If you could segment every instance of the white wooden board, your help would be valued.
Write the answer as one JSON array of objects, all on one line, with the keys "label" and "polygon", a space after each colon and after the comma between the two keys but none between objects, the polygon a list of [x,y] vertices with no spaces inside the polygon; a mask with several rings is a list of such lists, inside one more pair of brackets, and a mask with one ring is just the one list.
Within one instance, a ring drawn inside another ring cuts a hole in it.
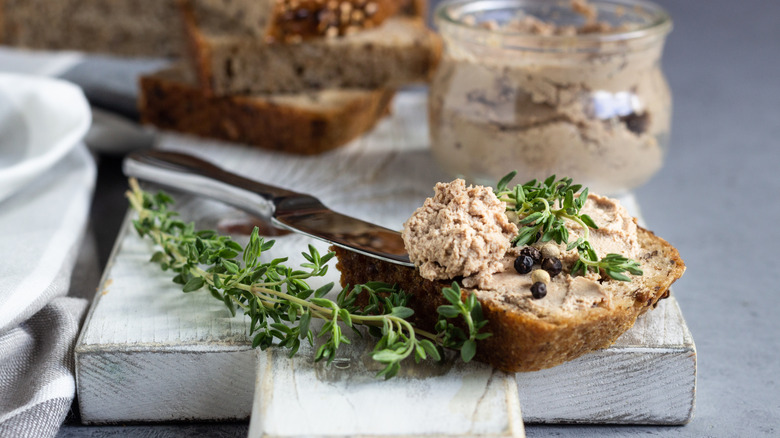
[{"label": "white wooden board", "polygon": [[[695,346],[673,297],[645,316],[612,347],[550,370],[489,379],[479,386],[467,377],[488,373],[484,365],[472,364],[438,376],[410,377],[384,382],[371,380],[374,371],[354,367],[336,372],[312,365],[307,350],[291,361],[277,351],[257,353],[251,350],[247,336],[248,321],[240,315],[232,319],[225,307],[206,292],[185,294],[156,266],[147,262],[153,251],[150,242],[139,239],[126,222],[75,350],[78,396],[84,423],[142,421],[247,419],[251,414],[256,377],[259,388],[251,432],[271,436],[301,436],[313,433],[306,422],[291,423],[278,413],[296,409],[310,416],[314,405],[299,402],[325,396],[330,404],[346,403],[361,409],[350,411],[362,420],[349,423],[354,429],[339,429],[341,434],[368,435],[413,435],[418,433],[511,436],[522,435],[518,400],[526,421],[620,423],[681,424],[692,418],[696,380]],[[418,94],[402,94],[396,99],[394,115],[381,123],[373,133],[340,150],[318,157],[294,157],[221,143],[165,134],[158,146],[199,154],[242,174],[281,186],[312,193],[336,210],[396,229],[431,192],[434,182],[448,179],[438,171],[428,152],[423,97]],[[477,413],[456,428],[426,431],[415,421],[404,427],[370,430],[382,414],[365,401],[385,397],[424,417],[446,414],[432,400],[448,400],[448,404]],[[177,210],[201,227],[211,228],[248,220],[245,214],[215,202],[177,195]],[[303,261],[299,254],[311,240],[297,235],[278,236],[272,256],[291,256],[291,264]],[[469,385],[491,395],[489,404],[474,398],[480,391],[451,392]],[[334,268],[321,283],[339,280]],[[629,208],[638,211],[632,197],[626,199]],[[344,388],[359,388],[357,399]],[[291,381],[299,391],[285,391]],[[323,252],[325,244],[312,242]],[[500,410],[493,402],[503,399]],[[511,381],[513,390],[501,382]]]},{"label": "white wooden board", "polygon": [[413,437],[424,435],[453,437],[464,436],[523,437],[524,431],[516,383],[513,376],[483,364],[465,364],[457,362],[446,364],[407,365],[393,381],[378,380],[374,376],[381,368],[374,365],[366,354],[372,346],[360,342],[356,348],[342,353],[332,366],[311,363],[311,347],[302,356],[290,359],[283,352],[271,349],[258,353],[257,385],[249,433],[249,438],[323,436],[333,437],[374,436]]}]

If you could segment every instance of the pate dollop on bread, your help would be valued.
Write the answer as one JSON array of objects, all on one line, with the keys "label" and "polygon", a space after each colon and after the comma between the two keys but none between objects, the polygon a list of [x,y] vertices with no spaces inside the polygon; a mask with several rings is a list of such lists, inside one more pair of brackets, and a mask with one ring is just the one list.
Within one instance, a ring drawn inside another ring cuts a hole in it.
[{"label": "pate dollop on bread", "polygon": [[[464,180],[458,179],[450,183],[437,183],[434,194],[405,222],[402,237],[411,260],[417,267],[422,277],[431,280],[451,280],[463,276],[462,285],[475,291],[478,297],[501,300],[542,314],[578,311],[583,308],[599,306],[611,307],[611,296],[601,284],[603,275],[596,270],[587,272],[582,276],[571,275],[572,267],[580,257],[576,248],[567,249],[567,242],[538,242],[533,245],[548,252],[553,252],[562,265],[562,275],[554,275],[545,282],[546,293],[544,298],[535,298],[530,290],[535,281],[532,272],[520,273],[514,268],[514,263],[521,254],[523,248],[512,245],[511,241],[518,233],[518,217],[509,218],[505,203],[498,199],[491,187],[475,185],[467,187]],[[589,240],[597,254],[603,255],[615,253],[634,259],[640,251],[635,220],[617,200],[590,194],[581,211],[598,223],[598,229],[589,230]],[[575,221],[565,221],[570,240],[575,240],[585,233],[583,227]]]},{"label": "pate dollop on bread", "polygon": [[[630,281],[619,281],[596,269],[573,275],[572,269],[580,255],[576,248],[567,249],[567,242],[539,241],[530,246],[559,261],[559,267],[541,276],[538,268],[527,271],[515,269],[515,261],[529,250],[524,245],[516,246],[512,243],[522,225],[522,218],[507,212],[505,203],[497,198],[491,187],[467,186],[463,180],[436,184],[434,195],[405,222],[402,236],[415,269],[388,263],[335,247],[342,284],[356,284],[368,281],[382,281],[395,284],[413,296],[409,306],[415,311],[414,322],[423,329],[433,329],[437,319],[436,307],[446,303],[440,290],[458,281],[464,299],[473,292],[480,302],[487,324],[483,331],[493,333],[489,338],[479,341],[476,358],[508,372],[531,371],[552,367],[594,350],[607,347],[634,324],[636,318],[668,295],[668,289],[684,272],[685,266],[677,250],[664,240],[639,226],[617,200],[591,194],[583,196],[582,213],[587,214],[599,227],[586,230],[576,221],[564,221],[571,242],[587,232],[593,248],[600,257],[614,252],[637,261],[641,265],[642,275],[631,276]],[[546,292],[540,297],[532,288],[536,282],[545,282]]]},{"label": "pate dollop on bread", "polygon": [[438,183],[435,187],[435,195],[427,199],[404,224],[402,235],[406,251],[419,270],[421,276],[430,280],[439,279],[446,280],[461,276],[468,276],[485,272],[491,273],[501,269],[501,262],[504,255],[511,247],[510,239],[517,234],[517,226],[511,222],[505,213],[506,205],[497,198],[490,187],[476,186],[466,187],[464,180],[458,179],[450,183]]}]

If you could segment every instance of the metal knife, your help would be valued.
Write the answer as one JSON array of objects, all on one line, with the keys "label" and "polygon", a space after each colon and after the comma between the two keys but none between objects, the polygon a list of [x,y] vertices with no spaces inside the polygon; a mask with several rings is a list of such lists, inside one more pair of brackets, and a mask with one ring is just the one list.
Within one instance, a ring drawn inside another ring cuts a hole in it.
[{"label": "metal knife", "polygon": [[194,156],[182,153],[156,150],[145,150],[129,154],[122,163],[125,175],[190,193],[215,199],[265,219],[269,219],[274,226],[310,236],[365,255],[389,262],[407,266],[414,266],[409,259],[399,232],[332,211],[315,197],[276,187],[240,176]]}]

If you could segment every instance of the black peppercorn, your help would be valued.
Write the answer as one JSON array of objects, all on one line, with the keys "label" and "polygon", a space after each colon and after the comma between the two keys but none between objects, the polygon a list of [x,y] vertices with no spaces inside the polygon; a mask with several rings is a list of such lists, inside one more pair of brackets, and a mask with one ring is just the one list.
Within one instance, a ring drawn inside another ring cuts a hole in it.
[{"label": "black peppercorn", "polygon": [[525,255],[521,255],[516,258],[514,262],[514,267],[519,274],[526,274],[531,271],[534,264],[532,257]]},{"label": "black peppercorn", "polygon": [[542,259],[541,251],[537,248],[532,246],[527,246],[520,251],[520,255],[528,256],[532,258],[534,264],[540,263]]},{"label": "black peppercorn", "polygon": [[540,299],[545,297],[547,293],[547,286],[542,282],[535,282],[531,287],[531,292],[534,299]]},{"label": "black peppercorn", "polygon": [[562,270],[562,263],[557,257],[553,257],[543,259],[541,266],[543,269],[549,273],[552,278],[559,274]]},{"label": "black peppercorn", "polygon": [[633,113],[626,115],[619,118],[621,122],[625,123],[627,129],[635,134],[639,135],[646,131],[649,125],[650,119],[650,115],[647,113],[640,114]]}]

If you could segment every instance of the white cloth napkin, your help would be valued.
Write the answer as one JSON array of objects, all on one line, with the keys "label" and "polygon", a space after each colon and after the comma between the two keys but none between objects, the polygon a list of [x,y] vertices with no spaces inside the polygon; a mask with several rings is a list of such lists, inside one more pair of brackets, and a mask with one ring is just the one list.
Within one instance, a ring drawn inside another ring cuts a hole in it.
[{"label": "white cloth napkin", "polygon": [[20,325],[0,334],[0,394],[0,437],[47,437],[56,435],[72,404],[75,390],[75,382],[73,376],[73,347],[87,303],[84,299],[60,297],[54,299],[41,310]]},{"label": "white cloth napkin", "polygon": [[[60,150],[69,149],[64,155],[58,155],[53,165],[42,166],[33,179],[19,184],[19,178],[6,173],[6,178],[17,185],[12,189],[5,187],[7,198],[0,200],[0,437],[50,437],[56,435],[72,404],[75,394],[73,348],[88,304],[86,300],[66,297],[70,287],[72,269],[86,226],[96,175],[95,160],[77,138]],[[80,115],[90,120],[83,94],[76,91],[67,96],[51,92],[51,85],[42,81],[40,86],[28,86],[21,104],[8,93],[20,92],[12,83],[3,93],[6,105],[21,107],[21,123],[4,126],[2,134],[27,130],[18,138],[27,140],[31,144],[6,142],[0,154],[25,152],[26,156],[33,155],[31,143],[47,149],[51,146],[48,142],[62,140],[64,135],[46,141],[41,135],[52,134],[50,120]],[[41,76],[54,76],[81,62],[80,54],[30,52],[0,48],[0,71]]]},{"label": "white cloth napkin", "polygon": [[43,437],[55,435],[70,408],[75,392],[72,349],[87,305],[86,300],[65,297],[69,289],[72,270],[87,221],[96,174],[94,161],[84,145],[79,145],[63,159],[26,187],[0,203],[0,437]]}]

